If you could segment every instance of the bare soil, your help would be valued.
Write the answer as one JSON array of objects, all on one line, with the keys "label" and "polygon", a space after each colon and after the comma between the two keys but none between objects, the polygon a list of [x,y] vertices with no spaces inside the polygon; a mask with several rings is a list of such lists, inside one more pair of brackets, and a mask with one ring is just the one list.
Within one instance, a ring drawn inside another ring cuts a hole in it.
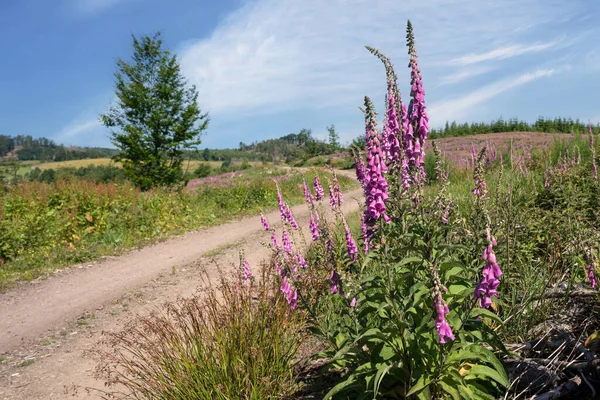
[{"label": "bare soil", "polygon": [[[264,231],[257,217],[252,217],[184,235],[116,257],[63,270],[46,279],[22,284],[0,295],[0,399],[63,399],[72,397],[99,398],[99,392],[90,389],[102,389],[104,384],[91,377],[96,361],[83,356],[100,340],[102,331],[116,331],[127,319],[181,296],[189,296],[199,288],[201,273],[206,272],[216,283],[219,267],[224,271],[231,271],[239,262],[239,250],[244,249],[246,258],[251,265],[258,266],[268,254],[268,249],[260,243],[269,242],[270,234]],[[358,209],[358,201],[351,200],[362,198],[362,188],[346,193],[345,212],[351,212]],[[292,207],[300,226],[307,226],[308,212],[305,205]],[[266,216],[272,223],[280,220],[278,212],[271,212]]]}]

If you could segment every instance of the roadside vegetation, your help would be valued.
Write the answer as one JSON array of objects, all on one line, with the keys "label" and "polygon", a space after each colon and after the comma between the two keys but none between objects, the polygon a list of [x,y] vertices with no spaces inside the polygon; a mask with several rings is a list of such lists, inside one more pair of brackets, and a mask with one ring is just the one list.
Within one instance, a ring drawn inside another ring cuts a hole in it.
[{"label": "roadside vegetation", "polygon": [[[295,191],[302,181],[301,173],[286,169],[256,167],[239,172],[235,176],[223,175],[212,177],[209,181],[199,182],[187,189],[175,191],[159,188],[143,192],[127,181],[123,183],[99,183],[69,175],[52,183],[30,182],[7,186],[0,194],[0,288],[16,280],[30,280],[53,271],[58,267],[91,260],[178,234],[222,223],[232,219],[255,214],[261,211],[276,208],[276,180],[284,192],[290,196],[293,203],[300,203],[303,197]],[[344,188],[351,188],[355,183],[347,178],[342,180]],[[330,174],[318,172],[325,181]]]}]

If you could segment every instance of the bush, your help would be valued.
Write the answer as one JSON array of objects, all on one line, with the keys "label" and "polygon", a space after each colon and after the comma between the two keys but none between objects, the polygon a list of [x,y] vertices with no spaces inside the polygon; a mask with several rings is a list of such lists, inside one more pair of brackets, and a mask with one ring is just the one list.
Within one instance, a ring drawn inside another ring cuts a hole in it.
[{"label": "bush", "polygon": [[199,163],[197,168],[194,170],[194,174],[193,174],[195,178],[203,178],[211,175],[212,171],[213,171],[211,166],[207,163]]},{"label": "bush", "polygon": [[272,281],[263,268],[262,279],[244,281],[242,277],[230,280],[221,276],[219,291],[211,286],[203,293],[165,305],[160,311],[133,320],[120,332],[108,333],[95,353],[101,360],[96,369],[96,378],[105,379],[109,387],[117,385],[119,392],[102,392],[112,398],[156,399],[240,399],[257,400],[282,398],[294,390],[293,365],[303,323],[301,315],[289,313],[285,299],[277,292],[271,294]]}]

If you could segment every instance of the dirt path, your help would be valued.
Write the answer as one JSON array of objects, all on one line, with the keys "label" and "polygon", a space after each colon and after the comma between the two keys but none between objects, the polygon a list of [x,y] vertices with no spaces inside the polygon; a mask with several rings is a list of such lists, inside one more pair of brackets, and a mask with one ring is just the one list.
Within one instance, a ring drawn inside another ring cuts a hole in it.
[{"label": "dirt path", "polygon": [[[23,285],[0,295],[0,399],[62,399],[74,396],[98,398],[98,392],[87,392],[84,388],[102,388],[102,384],[91,377],[95,362],[82,356],[85,351],[91,349],[98,340],[102,331],[118,329],[126,319],[138,313],[144,313],[165,301],[192,294],[200,285],[200,276],[205,270],[213,279],[218,277],[217,265],[226,270],[237,264],[239,249],[243,248],[251,265],[257,266],[269,253],[261,243],[269,240],[269,234],[262,230],[258,217],[251,217],[178,237],[116,257],[66,270],[44,280]],[[362,197],[362,189],[357,189],[345,195],[344,211],[349,212],[358,209],[358,202],[353,200]],[[307,226],[308,211],[305,205],[293,207],[293,211],[301,226]],[[277,211],[266,215],[271,222],[280,221]]]}]

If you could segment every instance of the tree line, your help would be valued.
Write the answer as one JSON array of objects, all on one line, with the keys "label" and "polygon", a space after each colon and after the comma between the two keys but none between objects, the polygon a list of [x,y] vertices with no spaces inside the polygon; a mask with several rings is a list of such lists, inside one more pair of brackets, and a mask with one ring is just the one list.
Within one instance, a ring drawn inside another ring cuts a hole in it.
[{"label": "tree line", "polygon": [[[431,129],[430,133],[432,137],[448,137],[465,136],[491,133],[514,132],[536,132],[559,133],[583,133],[588,131],[588,124],[578,119],[574,120],[570,118],[549,118],[539,117],[536,121],[532,123],[514,118],[506,120],[500,118],[497,120],[487,123],[483,122],[479,123],[467,123],[459,124],[455,121],[451,122],[447,122],[443,128],[435,129]],[[600,123],[596,123],[592,128],[595,133],[600,133]]]},{"label": "tree line", "polygon": [[73,146],[69,147],[58,145],[52,140],[44,137],[38,138],[34,138],[29,135],[18,135],[14,136],[6,135],[0,135],[0,157],[5,157],[13,152],[18,160],[27,161],[31,160],[46,161],[61,161],[111,157],[118,152],[114,149],[103,148],[77,147]]}]

